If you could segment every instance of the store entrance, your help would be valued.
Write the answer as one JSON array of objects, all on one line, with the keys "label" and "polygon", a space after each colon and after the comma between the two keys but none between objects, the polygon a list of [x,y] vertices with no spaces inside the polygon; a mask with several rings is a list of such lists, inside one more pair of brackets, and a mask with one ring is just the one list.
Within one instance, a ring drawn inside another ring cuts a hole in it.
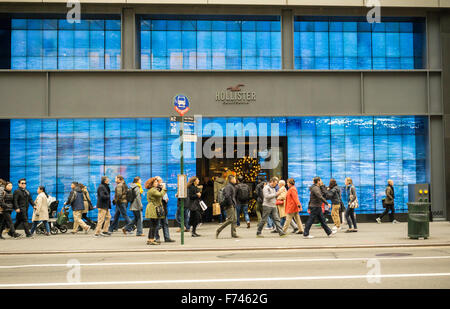
[{"label": "store entrance", "polygon": [[276,140],[269,137],[247,137],[243,138],[229,137],[215,137],[205,138],[202,139],[203,157],[197,160],[197,174],[203,184],[215,177],[232,174],[237,176],[242,175],[245,183],[253,185],[257,182],[258,177],[263,177],[266,181],[275,176],[281,179],[287,177],[287,145],[287,137],[278,137]]}]

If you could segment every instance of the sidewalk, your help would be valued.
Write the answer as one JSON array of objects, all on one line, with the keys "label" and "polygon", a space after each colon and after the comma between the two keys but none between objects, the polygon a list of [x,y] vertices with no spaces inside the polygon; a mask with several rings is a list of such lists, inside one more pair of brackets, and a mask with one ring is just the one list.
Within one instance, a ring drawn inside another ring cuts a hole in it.
[{"label": "sidewalk", "polygon": [[[146,246],[147,237],[137,237],[133,235],[124,235],[120,230],[109,237],[94,238],[92,230],[87,235],[80,231],[76,236],[69,233],[49,236],[35,235],[33,239],[22,237],[16,240],[4,234],[5,240],[0,240],[0,255],[11,254],[77,253],[104,252],[147,252],[170,251],[213,251],[236,250],[295,249],[352,248],[377,247],[439,246],[450,246],[450,222],[430,222],[430,237],[426,240],[415,240],[407,238],[407,223],[392,224],[362,223],[358,225],[359,231],[355,233],[344,233],[345,228],[329,239],[321,228],[313,226],[310,233],[315,239],[304,239],[302,235],[292,234],[285,238],[281,238],[267,230],[263,230],[263,238],[256,238],[256,222],[252,222],[251,229],[246,229],[246,223],[237,228],[237,233],[241,238],[235,239],[231,238],[230,227],[226,228],[216,240],[215,231],[219,224],[215,223],[204,224],[196,230],[202,237],[192,238],[190,233],[185,233],[185,245],[180,244],[180,233],[176,233],[176,228],[170,228],[170,234],[175,243],[163,243],[159,246]],[[145,228],[144,233],[149,231]]]}]

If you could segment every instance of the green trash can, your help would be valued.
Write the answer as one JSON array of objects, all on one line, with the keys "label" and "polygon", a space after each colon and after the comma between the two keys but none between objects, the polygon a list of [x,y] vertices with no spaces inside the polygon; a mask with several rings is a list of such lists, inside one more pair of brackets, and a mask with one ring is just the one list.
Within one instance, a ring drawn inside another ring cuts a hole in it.
[{"label": "green trash can", "polygon": [[407,203],[408,207],[408,237],[413,239],[417,239],[422,238],[427,239],[429,236],[429,211],[431,204],[423,202],[410,202],[412,203]]}]

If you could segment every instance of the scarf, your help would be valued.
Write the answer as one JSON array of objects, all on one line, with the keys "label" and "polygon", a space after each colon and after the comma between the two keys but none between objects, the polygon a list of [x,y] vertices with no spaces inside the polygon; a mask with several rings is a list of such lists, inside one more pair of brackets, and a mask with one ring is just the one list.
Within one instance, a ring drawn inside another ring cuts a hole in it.
[{"label": "scarf", "polygon": [[144,194],[142,193],[144,192],[141,184],[140,183],[136,183],[136,184],[139,188],[140,190],[140,194]]}]

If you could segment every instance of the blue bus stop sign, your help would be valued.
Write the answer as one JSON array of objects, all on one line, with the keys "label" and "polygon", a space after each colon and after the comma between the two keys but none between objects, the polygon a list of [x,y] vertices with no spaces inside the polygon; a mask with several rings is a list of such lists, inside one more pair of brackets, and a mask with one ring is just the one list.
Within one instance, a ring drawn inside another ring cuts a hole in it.
[{"label": "blue bus stop sign", "polygon": [[174,97],[173,102],[174,108],[180,116],[184,116],[190,109],[189,106],[189,99],[184,95],[178,95]]}]

